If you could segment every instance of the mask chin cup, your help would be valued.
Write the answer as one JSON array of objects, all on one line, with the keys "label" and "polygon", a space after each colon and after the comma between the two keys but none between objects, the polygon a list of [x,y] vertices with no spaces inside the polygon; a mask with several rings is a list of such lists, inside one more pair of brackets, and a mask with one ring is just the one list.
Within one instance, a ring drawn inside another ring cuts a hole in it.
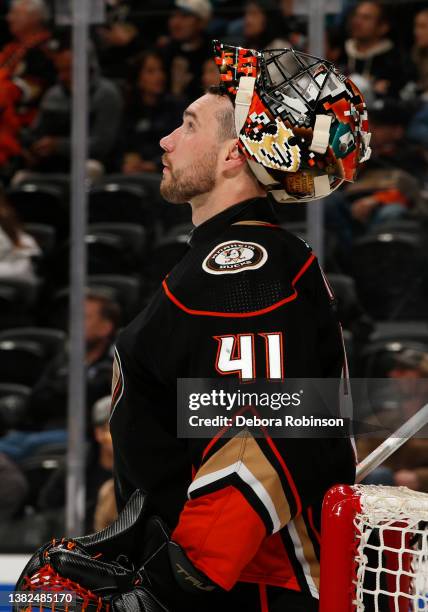
[{"label": "mask chin cup", "polygon": [[276,189],[274,188],[269,191],[277,203],[302,203],[319,200],[326,197],[335,191],[344,181],[340,181],[332,188],[331,188],[328,175],[321,175],[323,176],[314,177],[314,185],[315,195],[301,198],[297,198],[287,193],[287,192],[284,188],[280,189]]}]

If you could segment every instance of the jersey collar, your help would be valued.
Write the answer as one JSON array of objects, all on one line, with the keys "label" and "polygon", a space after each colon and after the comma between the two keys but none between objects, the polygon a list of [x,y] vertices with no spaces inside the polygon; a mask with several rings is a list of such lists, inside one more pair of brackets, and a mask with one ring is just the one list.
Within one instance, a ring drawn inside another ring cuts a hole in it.
[{"label": "jersey collar", "polygon": [[271,223],[277,223],[278,221],[275,215],[271,204],[269,198],[253,198],[236,204],[219,213],[193,229],[189,239],[189,245],[193,247],[197,244],[207,241],[214,238],[230,225],[239,221],[255,220]]}]

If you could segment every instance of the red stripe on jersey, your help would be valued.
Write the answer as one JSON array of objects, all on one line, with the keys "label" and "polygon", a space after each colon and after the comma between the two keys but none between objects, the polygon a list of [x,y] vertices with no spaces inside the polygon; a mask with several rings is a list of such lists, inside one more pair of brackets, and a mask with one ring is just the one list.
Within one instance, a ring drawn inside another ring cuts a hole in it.
[{"label": "red stripe on jersey", "polygon": [[[280,454],[276,446],[271,438],[268,434],[268,430],[263,426],[259,427],[263,433],[266,440],[274,453],[280,464],[287,479],[290,488],[295,500],[296,506],[296,515],[300,514],[302,510],[302,502],[293,478],[284,460]],[[202,454],[202,458],[203,460],[218,440],[222,437],[226,430],[231,427],[225,427],[212,438],[207,445]],[[242,414],[246,411],[249,410],[255,415],[259,416],[257,411],[251,406],[244,407],[236,414]]]},{"label": "red stripe on jersey", "polygon": [[291,301],[295,300],[299,296],[294,286],[301,277],[304,274],[315,258],[315,255],[311,255],[294,278],[292,282],[293,290],[294,290],[292,294],[268,307],[254,311],[244,313],[236,312],[235,313],[227,312],[207,311],[192,309],[187,307],[174,296],[167,286],[166,279],[162,282],[162,286],[167,296],[175,305],[188,314],[199,316],[212,316],[230,318],[244,318],[262,315],[272,311]]},{"label": "red stripe on jersey", "polygon": [[242,570],[255,555],[266,535],[264,523],[242,494],[232,486],[228,486],[223,489],[186,502],[177,526],[172,535],[172,539],[182,546],[192,563],[214,582],[226,590],[230,590],[238,580]]},{"label": "red stripe on jersey", "polygon": [[259,586],[260,600],[261,612],[269,612],[268,601],[267,596],[266,587],[264,584],[260,584]]},{"label": "red stripe on jersey", "polygon": [[293,288],[296,282],[300,279],[315,259],[315,255],[313,254],[312,254],[305,263],[299,271],[294,278],[292,282],[292,283]]},{"label": "red stripe on jersey", "polygon": [[282,468],[287,479],[289,485],[294,497],[296,504],[296,515],[300,514],[302,510],[302,502],[293,478],[283,458],[279,452],[275,444],[271,438],[267,433],[267,431],[264,431],[266,440],[274,453],[280,464]]},{"label": "red stripe on jersey", "polygon": [[[225,426],[212,438],[205,448],[202,454],[202,460],[204,460],[206,456],[217,441],[222,438],[225,432],[229,430],[233,426]],[[246,411],[251,410],[255,415],[259,416],[257,412],[253,408],[249,406],[243,406],[240,410],[235,413],[232,418],[235,420],[236,416],[244,414]]]}]

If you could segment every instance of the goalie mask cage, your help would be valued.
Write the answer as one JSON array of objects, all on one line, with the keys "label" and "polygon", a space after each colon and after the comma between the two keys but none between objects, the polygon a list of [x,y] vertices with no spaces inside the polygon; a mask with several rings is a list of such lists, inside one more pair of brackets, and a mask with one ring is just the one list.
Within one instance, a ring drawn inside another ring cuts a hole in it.
[{"label": "goalie mask cage", "polygon": [[336,485],[326,495],[323,503],[320,590],[320,612],[428,612],[428,494],[412,491],[404,487]]}]

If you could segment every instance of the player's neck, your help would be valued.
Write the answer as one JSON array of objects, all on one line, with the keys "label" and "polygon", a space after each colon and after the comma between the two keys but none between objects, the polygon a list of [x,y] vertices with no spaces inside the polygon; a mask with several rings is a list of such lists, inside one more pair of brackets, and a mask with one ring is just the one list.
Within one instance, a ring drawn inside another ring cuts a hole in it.
[{"label": "player's neck", "polygon": [[192,221],[195,226],[200,225],[224,210],[240,202],[253,198],[266,196],[265,190],[256,182],[248,183],[241,185],[238,183],[232,186],[227,183],[217,187],[211,192],[197,196],[190,202],[192,209]]}]

